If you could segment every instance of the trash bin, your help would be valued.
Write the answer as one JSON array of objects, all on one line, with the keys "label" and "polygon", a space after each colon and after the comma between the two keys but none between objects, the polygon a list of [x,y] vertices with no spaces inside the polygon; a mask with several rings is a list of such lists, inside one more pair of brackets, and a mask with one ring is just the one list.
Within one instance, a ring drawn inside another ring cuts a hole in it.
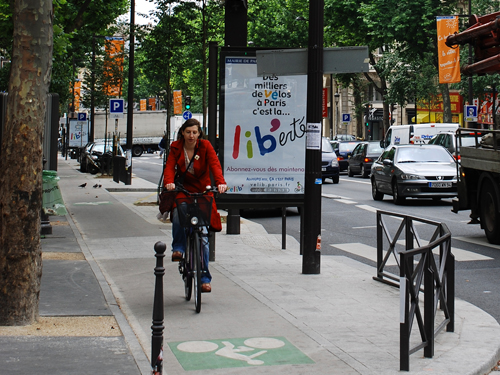
[{"label": "trash bin", "polygon": [[58,185],[59,177],[57,177],[57,171],[47,170],[43,170],[42,201],[42,208],[43,212],[47,215],[58,216],[63,216],[67,214],[63,199]]}]

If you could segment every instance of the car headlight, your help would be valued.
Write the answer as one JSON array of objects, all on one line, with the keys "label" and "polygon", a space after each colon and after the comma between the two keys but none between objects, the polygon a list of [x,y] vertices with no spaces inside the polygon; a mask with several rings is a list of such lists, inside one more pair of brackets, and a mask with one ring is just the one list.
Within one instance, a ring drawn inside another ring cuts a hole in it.
[{"label": "car headlight", "polygon": [[401,179],[406,180],[417,180],[424,179],[424,178],[418,175],[410,174],[403,173],[402,175],[401,173]]},{"label": "car headlight", "polygon": [[338,161],[335,157],[335,159],[332,159],[331,164],[332,167],[338,167]]}]

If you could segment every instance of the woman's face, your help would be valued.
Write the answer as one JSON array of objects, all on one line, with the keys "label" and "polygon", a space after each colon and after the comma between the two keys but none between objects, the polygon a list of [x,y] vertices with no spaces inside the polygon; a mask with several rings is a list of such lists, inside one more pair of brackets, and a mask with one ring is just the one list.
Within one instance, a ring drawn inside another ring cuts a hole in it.
[{"label": "woman's face", "polygon": [[197,140],[200,134],[197,125],[193,125],[193,126],[186,127],[182,134],[186,143],[191,145],[196,143]]}]

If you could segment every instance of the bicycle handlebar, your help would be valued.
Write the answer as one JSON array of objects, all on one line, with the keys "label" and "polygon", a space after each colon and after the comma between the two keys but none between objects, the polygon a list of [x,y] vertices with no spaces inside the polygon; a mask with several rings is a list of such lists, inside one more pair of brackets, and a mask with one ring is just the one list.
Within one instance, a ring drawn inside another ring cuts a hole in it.
[{"label": "bicycle handlebar", "polygon": [[194,197],[198,196],[202,196],[207,194],[211,192],[215,194],[219,194],[218,189],[216,186],[209,186],[211,185],[206,186],[205,191],[201,192],[198,192],[194,193],[189,191],[184,188],[181,184],[177,183],[175,189],[171,190],[164,189],[163,191],[175,193],[173,192],[180,192],[184,193],[189,196],[194,196]]}]

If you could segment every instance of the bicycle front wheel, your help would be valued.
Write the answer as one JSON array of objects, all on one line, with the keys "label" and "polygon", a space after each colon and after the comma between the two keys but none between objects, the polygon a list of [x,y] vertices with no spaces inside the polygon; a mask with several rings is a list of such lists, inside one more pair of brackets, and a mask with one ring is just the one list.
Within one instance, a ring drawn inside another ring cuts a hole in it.
[{"label": "bicycle front wheel", "polygon": [[199,313],[201,310],[201,253],[201,238],[199,233],[195,232],[193,235],[193,241],[192,245],[193,253],[192,252],[193,258],[193,273],[194,283],[195,303],[196,313]]},{"label": "bicycle front wheel", "polygon": [[190,301],[192,293],[192,281],[193,277],[191,272],[193,267],[192,264],[192,251],[190,247],[190,242],[191,242],[189,237],[187,237],[187,243],[186,250],[183,262],[184,262],[183,273],[182,277],[184,282],[185,292],[185,300]]}]

